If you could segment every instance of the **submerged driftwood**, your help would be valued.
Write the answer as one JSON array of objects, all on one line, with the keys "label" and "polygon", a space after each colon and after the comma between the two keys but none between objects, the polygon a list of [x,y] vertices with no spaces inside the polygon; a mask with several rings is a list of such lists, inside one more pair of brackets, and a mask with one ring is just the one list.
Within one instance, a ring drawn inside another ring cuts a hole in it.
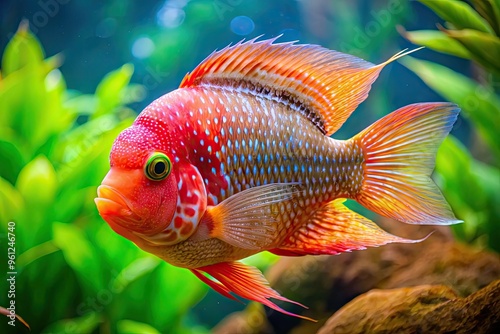
[{"label": "submerged driftwood", "polygon": [[[457,298],[464,298],[484,288],[492,282],[500,278],[500,255],[455,242],[454,242],[449,229],[423,226],[410,226],[398,223],[390,224],[393,228],[391,232],[401,236],[415,239],[420,238],[430,232],[435,231],[428,239],[418,244],[396,244],[334,256],[310,256],[295,258],[281,258],[266,274],[272,286],[286,297],[309,306],[308,310],[282,305],[289,310],[318,320],[317,324],[294,318],[264,308],[256,304],[250,304],[245,311],[230,315],[214,329],[214,333],[267,333],[271,334],[290,333],[294,334],[309,333],[316,333],[334,313],[355,298],[373,289],[390,289],[431,285],[442,285],[449,288]],[[392,305],[387,304],[385,309],[390,309]],[[407,310],[406,315],[411,316],[411,312]]]}]

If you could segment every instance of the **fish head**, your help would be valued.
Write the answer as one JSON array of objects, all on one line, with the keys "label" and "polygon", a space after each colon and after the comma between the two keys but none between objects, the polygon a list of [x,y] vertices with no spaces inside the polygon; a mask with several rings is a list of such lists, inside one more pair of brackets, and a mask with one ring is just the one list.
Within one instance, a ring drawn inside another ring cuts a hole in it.
[{"label": "fish head", "polygon": [[116,232],[127,237],[132,234],[155,234],[165,229],[170,223],[173,218],[176,208],[177,196],[177,183],[175,175],[172,171],[172,154],[160,136],[145,126],[133,125],[125,130],[118,136],[113,145],[110,156],[110,169],[97,190],[98,196],[95,200],[99,214]]}]

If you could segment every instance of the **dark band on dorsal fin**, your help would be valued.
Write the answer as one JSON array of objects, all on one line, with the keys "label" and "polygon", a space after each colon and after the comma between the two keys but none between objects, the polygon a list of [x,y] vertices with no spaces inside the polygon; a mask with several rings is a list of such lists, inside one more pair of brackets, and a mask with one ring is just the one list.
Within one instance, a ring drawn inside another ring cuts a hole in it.
[{"label": "dark band on dorsal fin", "polygon": [[262,85],[262,82],[250,79],[242,78],[240,81],[224,79],[216,79],[208,80],[200,86],[207,86],[223,88],[234,90],[266,98],[286,105],[290,108],[302,114],[310,121],[324,134],[326,134],[325,123],[321,114],[316,113],[315,110],[310,109],[309,105],[305,103],[298,96],[294,96],[292,91],[280,90],[279,88],[268,85]]},{"label": "dark band on dorsal fin", "polygon": [[355,109],[368,95],[371,85],[384,65],[407,53],[400,53],[380,65],[375,65],[353,56],[314,45],[296,45],[292,42],[272,44],[277,38],[256,42],[256,39],[235,44],[213,53],[183,79],[180,88],[201,86],[218,87],[239,90],[280,102],[301,113],[313,123],[326,135],[331,135],[340,127]]}]

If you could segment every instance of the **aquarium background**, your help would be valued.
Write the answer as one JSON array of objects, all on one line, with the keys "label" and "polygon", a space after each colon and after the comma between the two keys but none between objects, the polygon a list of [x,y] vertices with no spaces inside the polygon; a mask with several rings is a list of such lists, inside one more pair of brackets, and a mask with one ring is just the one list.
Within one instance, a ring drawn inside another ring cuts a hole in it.
[{"label": "aquarium background", "polygon": [[[437,25],[446,25],[445,20],[419,1],[389,0],[327,1],[172,0],[112,1],[54,0],[26,1],[5,0],[0,3],[0,50],[3,55],[0,87],[0,269],[7,274],[8,222],[15,222],[16,273],[16,311],[30,326],[33,333],[207,333],[229,313],[242,309],[246,306],[224,298],[211,290],[186,270],[173,267],[144,252],[112,231],[98,215],[93,200],[98,185],[108,170],[107,157],[114,138],[150,102],[177,87],[184,76],[213,51],[244,39],[279,37],[278,42],[289,41],[319,45],[356,55],[374,63],[383,62],[402,49],[419,47],[402,36],[404,30],[437,30]],[[455,141],[448,147],[457,159],[441,158],[436,178],[459,218],[466,220],[466,225],[455,230],[456,237],[466,242],[493,249],[498,236],[498,191],[500,183],[498,151],[481,135],[488,132],[498,134],[498,123],[483,122],[488,129],[478,131],[469,116],[461,116],[452,130]],[[402,106],[418,102],[454,100],[417,76],[422,63],[409,61],[387,65],[374,85],[369,97],[333,137],[341,139],[349,138],[382,116]],[[425,48],[410,56],[443,66],[484,85],[498,112],[496,76],[486,76],[473,61]],[[262,254],[246,260],[265,271],[278,257]],[[0,333],[29,333],[20,322],[14,328],[0,320]],[[7,307],[9,283],[4,278],[0,282],[0,306]],[[471,194],[472,189],[484,195],[469,201],[462,182]],[[377,215],[362,212],[376,221]],[[470,203],[470,208],[463,208],[461,203]],[[479,169],[482,179],[476,180]]]}]

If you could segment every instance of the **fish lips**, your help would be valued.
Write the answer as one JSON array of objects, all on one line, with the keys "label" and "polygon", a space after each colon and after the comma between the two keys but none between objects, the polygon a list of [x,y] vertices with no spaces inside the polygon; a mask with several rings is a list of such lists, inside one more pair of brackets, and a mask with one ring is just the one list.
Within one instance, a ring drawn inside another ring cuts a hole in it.
[{"label": "fish lips", "polygon": [[116,224],[131,230],[140,230],[143,222],[140,216],[133,211],[127,198],[114,188],[107,185],[100,185],[97,190],[98,197],[94,199],[95,202],[100,215],[105,221],[111,224]]}]

